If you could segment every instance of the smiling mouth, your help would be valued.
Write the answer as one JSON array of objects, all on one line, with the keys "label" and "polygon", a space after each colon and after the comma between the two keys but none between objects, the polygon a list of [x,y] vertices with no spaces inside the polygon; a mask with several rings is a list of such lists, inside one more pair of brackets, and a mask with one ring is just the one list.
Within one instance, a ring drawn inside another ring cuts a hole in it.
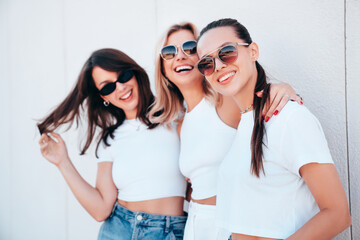
[{"label": "smiling mouth", "polygon": [[235,75],[236,72],[234,71],[229,73],[228,73],[223,76],[222,77],[218,79],[219,84],[220,83],[226,80]]},{"label": "smiling mouth", "polygon": [[130,91],[119,99],[124,100],[125,100],[129,98],[132,94],[133,90],[130,90]]},{"label": "smiling mouth", "polygon": [[190,71],[193,70],[194,67],[189,65],[182,65],[184,66],[179,66],[175,68],[175,72],[179,73],[184,72]]}]

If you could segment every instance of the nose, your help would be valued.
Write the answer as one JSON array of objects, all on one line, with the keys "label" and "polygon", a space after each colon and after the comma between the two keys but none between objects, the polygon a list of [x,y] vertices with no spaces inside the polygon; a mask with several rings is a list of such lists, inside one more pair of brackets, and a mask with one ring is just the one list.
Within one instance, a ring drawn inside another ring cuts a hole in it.
[{"label": "nose", "polygon": [[221,61],[218,57],[215,57],[215,71],[219,71],[227,66],[226,64]]},{"label": "nose", "polygon": [[125,90],[126,87],[125,84],[118,82],[116,82],[116,90],[120,92],[124,90]]},{"label": "nose", "polygon": [[186,58],[187,57],[184,53],[181,48],[178,47],[177,50],[176,60],[181,60]]}]

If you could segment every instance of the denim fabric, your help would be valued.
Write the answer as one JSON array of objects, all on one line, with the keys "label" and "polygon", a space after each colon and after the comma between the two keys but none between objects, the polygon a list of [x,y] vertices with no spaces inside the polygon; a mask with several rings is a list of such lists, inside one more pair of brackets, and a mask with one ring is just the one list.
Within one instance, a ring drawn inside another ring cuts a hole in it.
[{"label": "denim fabric", "polygon": [[142,212],[133,212],[123,207],[116,202],[112,213],[108,219],[103,223],[100,229],[98,240],[170,240],[178,240],[183,238],[184,229],[187,217],[183,216],[171,216],[151,214]]}]

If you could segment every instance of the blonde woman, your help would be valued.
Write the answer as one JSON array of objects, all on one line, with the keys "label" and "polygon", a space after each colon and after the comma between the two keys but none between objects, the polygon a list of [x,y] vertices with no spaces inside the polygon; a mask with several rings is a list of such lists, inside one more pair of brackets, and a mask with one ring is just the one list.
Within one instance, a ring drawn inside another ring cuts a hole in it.
[{"label": "blonde woman", "polygon": [[[165,36],[160,41],[156,62],[156,75],[155,79],[157,98],[150,113],[150,120],[155,123],[165,123],[169,124],[175,121],[179,122],[177,129],[181,142],[179,162],[182,174],[192,182],[191,200],[189,206],[189,213],[184,235],[184,239],[189,240],[215,239],[218,233],[215,227],[215,213],[218,167],[228,151],[236,134],[236,128],[239,122],[239,110],[232,98],[218,95],[194,66],[199,59],[196,51],[198,34],[195,26],[190,23],[184,23],[171,26],[166,32]],[[296,100],[302,105],[301,99],[288,84],[274,84],[271,93],[272,104],[268,110],[263,113],[264,120],[268,121],[273,114],[277,115],[290,98]]]}]

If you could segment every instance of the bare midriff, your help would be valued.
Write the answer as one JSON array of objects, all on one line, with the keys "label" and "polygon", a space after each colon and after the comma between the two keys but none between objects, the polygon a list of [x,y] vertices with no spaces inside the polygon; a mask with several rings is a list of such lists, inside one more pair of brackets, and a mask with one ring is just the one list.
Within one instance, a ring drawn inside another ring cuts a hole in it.
[{"label": "bare midriff", "polygon": [[241,234],[232,233],[231,239],[234,240],[281,240],[279,239],[271,238],[267,238],[263,237],[253,236]]},{"label": "bare midriff", "polygon": [[196,200],[195,199],[191,199],[192,201],[200,204],[209,205],[216,205],[216,196],[214,196],[209,198]]},{"label": "bare midriff", "polygon": [[132,211],[139,212],[144,212],[152,214],[166,215],[173,216],[183,216],[184,214],[183,210],[184,198],[182,197],[168,197],[166,198],[162,198],[150,200],[132,202],[124,201],[119,199],[117,200],[120,205]]}]

